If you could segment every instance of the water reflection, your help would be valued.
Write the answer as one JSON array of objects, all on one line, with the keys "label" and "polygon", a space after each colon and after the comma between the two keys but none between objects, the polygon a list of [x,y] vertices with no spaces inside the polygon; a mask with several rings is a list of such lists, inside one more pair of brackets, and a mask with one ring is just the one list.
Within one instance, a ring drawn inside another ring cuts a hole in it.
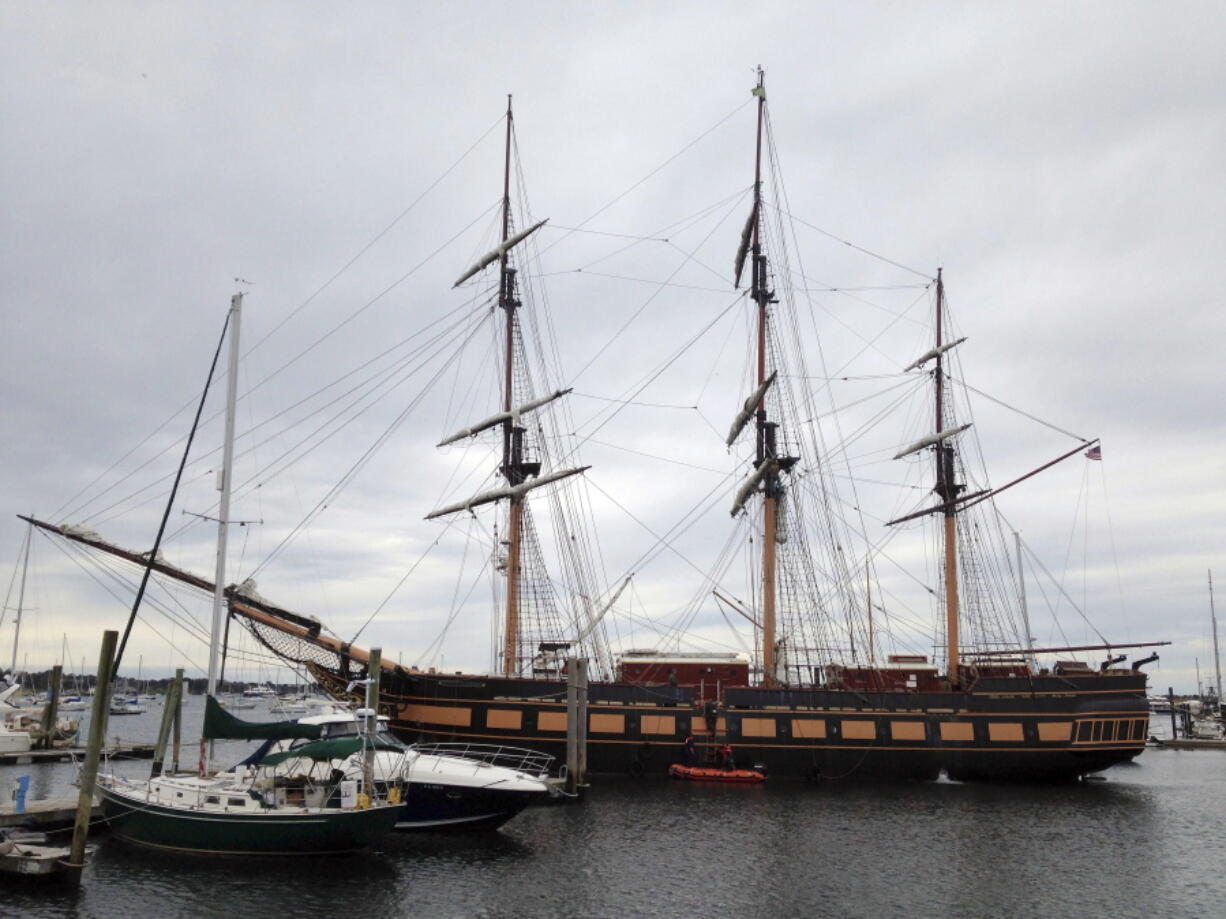
[{"label": "water reflection", "polygon": [[[940,782],[886,786],[771,782],[761,786],[711,786],[654,780],[598,779],[585,802],[527,810],[498,833],[470,835],[421,834],[392,836],[367,856],[281,860],[179,857],[106,842],[86,872],[83,891],[76,899],[5,898],[11,913],[33,916],[295,916],[344,912],[441,917],[704,916],[973,917],[1217,916],[1226,897],[1226,843],[1216,823],[1226,808],[1226,756],[1212,752],[1150,751],[1133,767],[1113,769],[1105,782],[1058,786],[1017,787]],[[52,786],[72,772],[66,765],[43,772]],[[148,763],[129,763],[123,768],[147,775]]]}]

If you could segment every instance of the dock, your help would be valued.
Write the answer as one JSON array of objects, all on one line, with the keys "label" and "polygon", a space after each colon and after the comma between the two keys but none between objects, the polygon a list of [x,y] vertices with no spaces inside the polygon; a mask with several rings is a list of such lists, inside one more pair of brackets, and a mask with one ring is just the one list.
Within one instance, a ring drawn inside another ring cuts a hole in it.
[{"label": "dock", "polygon": [[1226,740],[1182,738],[1175,740],[1152,740],[1146,745],[1148,749],[1155,750],[1159,749],[1182,750],[1213,750],[1226,751]]},{"label": "dock", "polygon": [[[24,813],[16,813],[13,801],[0,802],[0,827],[20,826],[46,832],[72,827],[75,818],[78,801],[77,795],[38,800],[27,800]],[[94,804],[91,819],[101,819],[100,805]]]},{"label": "dock", "polygon": [[[0,766],[68,762],[84,759],[86,751],[82,746],[47,750],[33,750],[17,753],[8,753],[0,754]],[[123,760],[144,759],[152,759],[154,751],[154,744],[115,745],[104,749],[102,754],[105,759]]]}]

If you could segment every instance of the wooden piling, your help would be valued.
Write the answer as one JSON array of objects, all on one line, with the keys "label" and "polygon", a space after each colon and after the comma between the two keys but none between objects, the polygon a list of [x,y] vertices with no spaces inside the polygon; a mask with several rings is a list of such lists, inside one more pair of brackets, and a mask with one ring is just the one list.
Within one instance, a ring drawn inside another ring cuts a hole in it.
[{"label": "wooden piling", "polygon": [[176,674],[176,679],[168,688],[164,703],[161,721],[150,773],[151,779],[162,773],[167,746],[170,738],[172,723],[177,715],[177,699],[180,688],[178,677],[183,671],[179,670]]},{"label": "wooden piling", "polygon": [[570,794],[577,794],[581,788],[586,786],[588,699],[587,660],[573,657],[568,660],[567,711],[567,768],[566,791]]},{"label": "wooden piling", "polygon": [[[371,648],[369,652],[365,706],[367,711],[364,728],[368,742],[372,742],[378,732],[378,703],[380,690],[381,664],[381,648]],[[363,791],[373,802],[374,794],[374,771],[375,749],[372,743],[366,749],[363,766]]]},{"label": "wooden piling", "polygon": [[85,844],[88,835],[98,768],[107,722],[114,654],[118,638],[118,631],[108,630],[103,635],[90,726],[89,739],[84,762],[79,775],[79,795],[68,866],[73,869],[74,881],[79,882],[80,871],[83,866]]},{"label": "wooden piling", "polygon": [[178,773],[180,769],[181,735],[183,695],[185,690],[184,671],[181,667],[175,670],[175,682],[176,692],[173,704],[175,712],[173,723],[173,745],[172,772]]},{"label": "wooden piling", "polygon": [[1172,740],[1178,739],[1178,732],[1176,716],[1176,705],[1173,691],[1173,687],[1168,687],[1168,700],[1170,709],[1171,723],[1171,736]]},{"label": "wooden piling", "polygon": [[37,749],[51,749],[55,738],[59,700],[62,678],[62,665],[56,664],[52,669],[48,694],[48,700],[43,711],[40,737],[37,745]]}]

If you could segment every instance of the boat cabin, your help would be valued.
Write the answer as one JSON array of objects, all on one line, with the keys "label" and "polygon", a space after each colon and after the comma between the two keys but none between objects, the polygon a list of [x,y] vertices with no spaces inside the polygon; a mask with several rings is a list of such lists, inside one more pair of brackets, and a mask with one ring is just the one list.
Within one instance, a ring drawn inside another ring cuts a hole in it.
[{"label": "boat cabin", "polygon": [[861,691],[894,691],[929,692],[939,690],[940,686],[937,667],[929,663],[926,656],[897,654],[888,656],[886,664],[873,666],[847,666],[833,663],[822,668],[818,682],[829,688],[845,689]]},{"label": "boat cabin", "polygon": [[689,652],[664,652],[649,650],[629,650],[618,659],[617,681],[641,685],[660,684],[694,687],[696,700],[718,699],[720,690],[730,686],[747,686],[749,682],[749,661],[735,653]]}]

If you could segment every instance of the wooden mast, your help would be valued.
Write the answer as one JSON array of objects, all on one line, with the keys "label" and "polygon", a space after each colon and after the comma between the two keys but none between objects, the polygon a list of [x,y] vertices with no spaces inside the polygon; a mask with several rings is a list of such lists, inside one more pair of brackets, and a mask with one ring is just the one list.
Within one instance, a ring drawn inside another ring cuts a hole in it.
[{"label": "wooden mast", "polygon": [[[751,245],[752,271],[751,296],[758,306],[757,386],[761,387],[766,381],[768,304],[773,300],[772,292],[768,289],[766,256],[762,253],[761,236],[761,181],[762,147],[765,107],[764,72],[759,67],[757,85],[753,93],[758,97],[752,237]],[[776,668],[776,536],[779,484],[778,471],[772,468],[764,478],[762,585],[763,608],[762,613],[763,685],[774,685]],[[756,446],[755,467],[761,469],[764,463],[775,457],[775,424],[767,421],[764,393],[756,409]]]},{"label": "wooden mast", "polygon": [[[500,268],[499,305],[505,312],[505,371],[503,409],[509,415],[503,422],[503,456],[502,473],[511,487],[523,483],[525,476],[522,467],[522,428],[516,426],[515,418],[510,415],[514,406],[513,388],[515,309],[519,305],[515,295],[515,271],[509,266],[509,254],[505,246],[510,234],[510,170],[513,123],[512,98],[508,93],[508,100],[504,165],[504,186],[501,243],[504,247],[499,260]],[[508,551],[502,670],[505,675],[514,675],[518,672],[519,584],[523,496],[512,496],[510,500],[507,538]]]},{"label": "wooden mast", "polygon": [[[959,628],[956,538],[956,498],[961,489],[956,483],[953,446],[941,440],[936,446],[936,486],[934,490],[943,501],[944,570],[947,641],[947,677],[951,685],[959,684]],[[944,417],[944,385],[942,341],[944,301],[942,269],[938,268],[936,292],[935,395],[935,430],[938,434],[945,430]]]}]

